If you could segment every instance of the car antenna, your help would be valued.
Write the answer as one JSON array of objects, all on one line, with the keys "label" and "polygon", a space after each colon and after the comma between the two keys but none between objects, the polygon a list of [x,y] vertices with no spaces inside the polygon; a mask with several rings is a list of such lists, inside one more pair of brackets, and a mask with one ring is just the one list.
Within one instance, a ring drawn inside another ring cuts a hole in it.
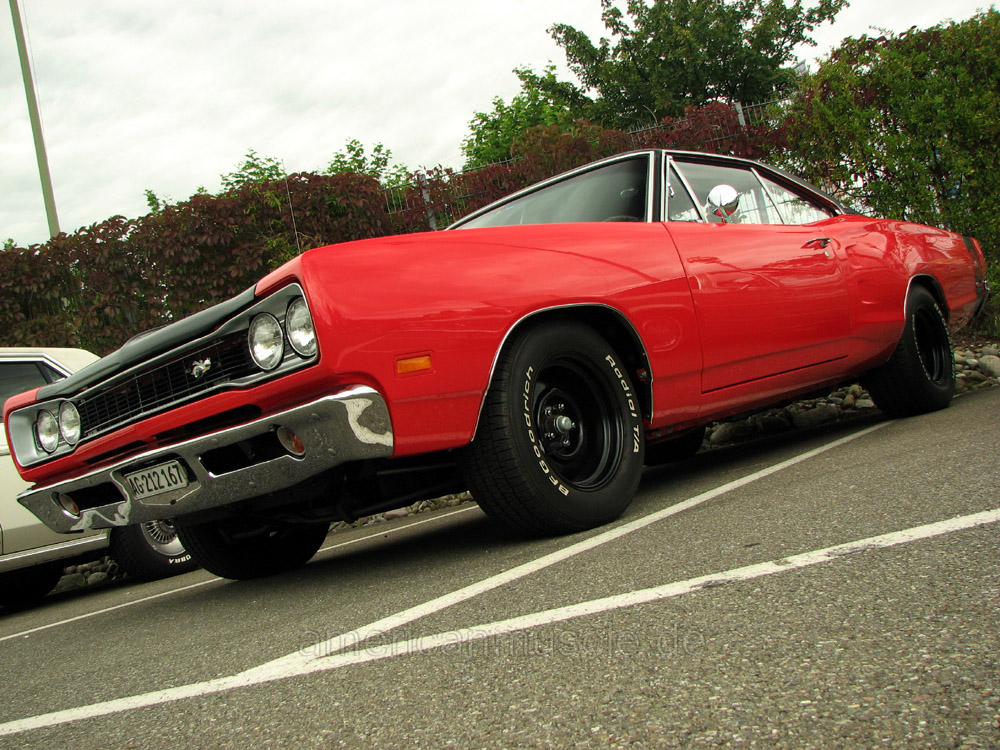
[{"label": "car antenna", "polygon": [[294,212],[287,171],[282,160],[281,164],[287,195],[289,202],[289,206],[294,236],[298,255],[302,253],[302,249],[295,221]]}]

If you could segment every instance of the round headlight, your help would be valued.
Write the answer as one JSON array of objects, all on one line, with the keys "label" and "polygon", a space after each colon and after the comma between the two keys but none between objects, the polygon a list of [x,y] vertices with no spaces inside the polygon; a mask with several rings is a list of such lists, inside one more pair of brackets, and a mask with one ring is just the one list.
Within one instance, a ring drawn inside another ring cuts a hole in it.
[{"label": "round headlight", "polygon": [[65,401],[60,405],[59,414],[59,428],[62,435],[65,440],[70,446],[74,446],[80,441],[81,435],[81,418],[77,409],[73,403],[69,401]]},{"label": "round headlight", "polygon": [[248,337],[250,352],[255,363],[263,370],[272,370],[278,366],[282,360],[284,352],[284,342],[282,330],[276,318],[268,313],[261,313],[254,318],[251,323]]},{"label": "round headlight", "polygon": [[289,340],[294,351],[303,357],[312,357],[318,351],[314,326],[307,306],[303,298],[298,298],[291,303],[288,308],[285,322]]},{"label": "round headlight", "polygon": [[56,417],[49,411],[43,410],[38,413],[35,426],[36,433],[39,443],[43,450],[48,453],[52,453],[56,450],[59,440],[59,427]]}]

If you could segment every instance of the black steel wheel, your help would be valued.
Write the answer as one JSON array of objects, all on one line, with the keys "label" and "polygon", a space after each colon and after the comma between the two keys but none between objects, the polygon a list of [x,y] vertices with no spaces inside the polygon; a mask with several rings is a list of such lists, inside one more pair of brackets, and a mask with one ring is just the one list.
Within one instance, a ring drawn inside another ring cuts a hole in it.
[{"label": "black steel wheel", "polygon": [[617,518],[631,501],[639,480],[643,459],[642,417],[637,396],[623,362],[600,335],[583,325],[565,320],[531,328],[516,336],[503,351],[486,399],[475,439],[467,450],[463,468],[472,494],[487,513],[510,528],[532,535],[565,533],[594,527]]},{"label": "black steel wheel", "polygon": [[933,411],[947,407],[955,391],[952,347],[945,318],[933,295],[923,287],[913,286],[908,295],[905,327],[896,348],[888,361],[865,376],[864,383],[876,404],[887,416],[904,417]]},{"label": "black steel wheel", "polygon": [[253,579],[288,571],[302,566],[312,558],[325,540],[329,527],[329,523],[284,525],[274,525],[257,521],[229,520],[189,525],[180,520],[176,523],[178,535],[185,548],[199,565],[217,576],[236,580]]}]

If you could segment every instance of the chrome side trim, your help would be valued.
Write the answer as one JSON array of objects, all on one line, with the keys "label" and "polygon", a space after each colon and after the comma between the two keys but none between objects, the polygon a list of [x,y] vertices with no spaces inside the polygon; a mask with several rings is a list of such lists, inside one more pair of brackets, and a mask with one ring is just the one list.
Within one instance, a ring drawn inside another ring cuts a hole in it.
[{"label": "chrome side trim", "polygon": [[77,539],[61,543],[4,555],[0,559],[0,573],[20,569],[58,560],[72,558],[93,551],[108,547],[110,537],[106,533],[81,539]]},{"label": "chrome side trim", "polygon": [[653,217],[654,221],[666,222],[669,215],[669,206],[670,192],[672,189],[669,179],[669,174],[670,160],[669,156],[664,155],[659,162],[658,174],[661,187],[659,205],[659,217]]},{"label": "chrome side trim", "polygon": [[[67,481],[32,488],[20,494],[17,500],[54,531],[65,533],[78,530],[130,525],[180,516],[290,489],[329,469],[350,461],[391,456],[394,440],[388,408],[382,396],[368,386],[355,386],[339,393],[246,424],[197,437],[186,442],[152,450]],[[287,453],[218,474],[212,473],[202,462],[207,453],[272,433],[280,427],[291,429],[302,441],[307,451],[300,458]],[[135,498],[125,475],[171,460],[180,461],[187,469],[189,485],[140,500]],[[95,488],[108,492],[107,502],[72,515],[64,510],[57,497]]]},{"label": "chrome side trim", "polygon": [[656,169],[657,159],[657,152],[650,152],[647,157],[647,173],[646,200],[645,223],[656,221],[655,210],[656,206],[655,203],[657,179]]}]

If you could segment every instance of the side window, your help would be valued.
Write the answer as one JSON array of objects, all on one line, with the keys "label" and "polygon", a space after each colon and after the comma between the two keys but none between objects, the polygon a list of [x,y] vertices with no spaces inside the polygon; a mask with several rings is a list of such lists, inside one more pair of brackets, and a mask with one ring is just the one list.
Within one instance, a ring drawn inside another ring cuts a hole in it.
[{"label": "side window", "polygon": [[540,189],[496,208],[458,227],[463,228],[533,224],[621,221],[647,221],[647,176],[649,160],[644,156],[617,162],[577,175]]},{"label": "side window", "polygon": [[748,169],[692,162],[678,164],[694,193],[706,216],[712,223],[723,223],[723,218],[715,214],[707,199],[711,190],[720,185],[729,185],[737,191],[739,198],[736,211],[726,217],[725,223],[764,224],[781,224],[782,220],[753,172]]},{"label": "side window", "polygon": [[[12,361],[0,361],[0,410],[8,397],[54,382],[65,377],[43,362]],[[6,449],[6,434],[0,425],[0,448]]]},{"label": "side window", "polygon": [[[40,387],[54,381],[58,377],[51,377],[54,372],[50,367],[33,362],[13,361],[9,362],[0,362],[0,405],[9,397],[37,387]],[[45,367],[46,372],[40,368]]]},{"label": "side window", "polygon": [[[64,376],[46,364],[41,362],[11,361],[0,361],[0,410],[8,397],[63,379]],[[6,434],[0,426],[0,448],[6,449]]]},{"label": "side window", "polygon": [[669,170],[667,217],[667,221],[687,222],[700,221],[700,216],[695,205],[686,188],[672,164]]},{"label": "side window", "polygon": [[767,176],[761,175],[762,180],[776,203],[785,222],[789,224],[805,224],[823,220],[834,215],[832,211],[820,205],[810,198],[771,180]]}]

